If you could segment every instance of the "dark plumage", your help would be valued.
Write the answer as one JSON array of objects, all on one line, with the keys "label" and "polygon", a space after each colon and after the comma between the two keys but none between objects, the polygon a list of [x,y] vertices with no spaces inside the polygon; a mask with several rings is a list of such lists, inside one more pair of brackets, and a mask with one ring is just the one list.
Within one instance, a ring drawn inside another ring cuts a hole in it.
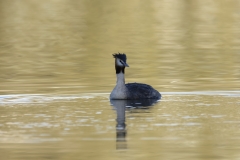
[{"label": "dark plumage", "polygon": [[118,58],[125,62],[126,63],[127,58],[125,54],[123,53],[124,54],[118,53],[117,53],[113,54],[114,59],[115,58]]},{"label": "dark plumage", "polygon": [[138,83],[129,83],[124,85],[127,87],[128,93],[127,99],[159,99],[161,98],[161,94],[151,86],[146,84]]}]

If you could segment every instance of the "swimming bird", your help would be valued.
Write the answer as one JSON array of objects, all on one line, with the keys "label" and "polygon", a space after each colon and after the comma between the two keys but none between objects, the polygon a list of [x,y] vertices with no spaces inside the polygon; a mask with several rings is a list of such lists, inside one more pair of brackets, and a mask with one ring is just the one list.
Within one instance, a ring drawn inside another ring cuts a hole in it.
[{"label": "swimming bird", "polygon": [[161,98],[161,94],[159,92],[149,85],[140,83],[131,83],[125,84],[125,77],[124,75],[125,71],[125,67],[129,67],[129,66],[126,61],[127,59],[126,54],[116,53],[112,55],[115,59],[115,67],[117,79],[116,85],[110,95],[110,99],[159,99]]}]

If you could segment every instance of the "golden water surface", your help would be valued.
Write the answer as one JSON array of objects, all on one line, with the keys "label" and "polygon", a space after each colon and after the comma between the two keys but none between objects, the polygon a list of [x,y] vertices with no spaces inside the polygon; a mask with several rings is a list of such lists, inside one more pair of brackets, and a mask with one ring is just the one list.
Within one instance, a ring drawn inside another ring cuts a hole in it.
[{"label": "golden water surface", "polygon": [[[142,160],[153,159],[236,159],[240,158],[240,59],[240,0],[156,0],[144,1],[134,0],[130,1],[64,0],[30,0],[26,1],[10,0],[0,0],[0,160],[19,159],[60,159],[64,160],[75,159],[138,159]],[[162,99],[151,108],[127,108],[124,116],[127,127],[124,133],[118,133],[116,126],[118,114],[117,106],[112,106],[108,98],[115,84],[116,80],[112,53],[123,52],[127,54],[127,62],[130,67],[126,69],[126,82],[138,82],[150,84],[162,93]]]}]

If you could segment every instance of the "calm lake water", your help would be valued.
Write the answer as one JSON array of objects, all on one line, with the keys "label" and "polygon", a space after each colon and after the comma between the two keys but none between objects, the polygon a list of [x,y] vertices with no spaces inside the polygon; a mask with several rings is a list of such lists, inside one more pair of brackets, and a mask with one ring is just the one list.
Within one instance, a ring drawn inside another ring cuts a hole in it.
[{"label": "calm lake water", "polygon": [[[75,159],[103,159],[136,159],[140,160],[179,159],[191,160],[196,159],[210,160],[215,159],[240,159],[240,21],[240,0],[187,1],[183,0],[119,1],[106,1],[68,0],[16,1],[0,0],[0,128],[0,160],[60,159],[64,160]],[[112,54],[117,52],[126,53],[128,57],[127,61],[130,67],[126,69],[126,82],[138,82],[150,84],[162,94],[162,99],[154,102],[132,101],[109,101],[109,95],[115,85],[116,79]]]}]

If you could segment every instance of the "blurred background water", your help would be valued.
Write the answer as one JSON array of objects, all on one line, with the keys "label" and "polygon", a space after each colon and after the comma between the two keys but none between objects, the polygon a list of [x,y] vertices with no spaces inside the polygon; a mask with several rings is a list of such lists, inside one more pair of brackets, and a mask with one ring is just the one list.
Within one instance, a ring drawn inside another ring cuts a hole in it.
[{"label": "blurred background water", "polygon": [[[239,148],[240,120],[239,116],[240,92],[240,0],[193,0],[175,0],[127,1],[47,0],[12,1],[0,0],[0,136],[0,152],[3,159],[142,159],[236,159],[240,157]],[[109,94],[115,85],[116,80],[112,53],[123,52],[127,54],[130,67],[126,69],[126,82],[138,82],[150,84],[163,94],[162,100],[150,109],[144,110],[139,109],[126,111],[126,118],[128,129],[126,138],[127,146],[123,152],[116,151],[116,114],[108,99]]]}]

